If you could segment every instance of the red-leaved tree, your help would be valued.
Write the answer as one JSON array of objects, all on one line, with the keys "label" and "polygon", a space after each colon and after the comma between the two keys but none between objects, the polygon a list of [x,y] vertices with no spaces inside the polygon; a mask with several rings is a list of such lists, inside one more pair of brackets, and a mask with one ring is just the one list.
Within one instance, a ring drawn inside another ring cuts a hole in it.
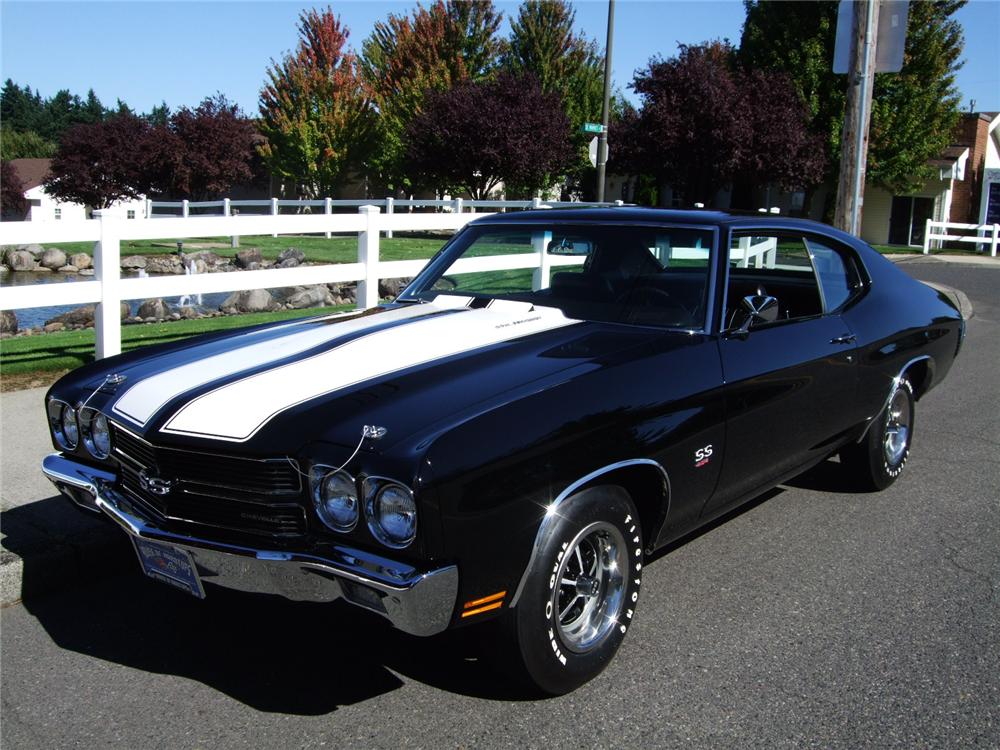
[{"label": "red-leaved tree", "polygon": [[466,190],[474,199],[483,199],[503,181],[508,190],[533,191],[549,185],[574,162],[569,123],[558,94],[545,94],[535,76],[503,74],[491,81],[461,83],[447,91],[428,93],[421,113],[411,121],[405,132],[407,162],[414,173],[422,176],[426,184],[441,188]]},{"label": "red-leaved tree", "polygon": [[149,123],[129,113],[122,113],[102,122],[72,126],[63,136],[56,154],[52,161],[50,173],[44,183],[47,194],[61,201],[79,203],[94,208],[106,208],[119,201],[135,199],[148,191],[152,177],[150,173],[150,152],[155,143]]},{"label": "red-leaved tree", "polygon": [[225,193],[234,185],[249,181],[253,175],[251,165],[254,155],[256,131],[251,121],[243,116],[237,105],[230,103],[223,94],[204,99],[195,109],[182,108],[171,116],[167,125],[154,128],[158,141],[149,157],[157,169],[157,187],[175,197],[197,200],[205,200]]},{"label": "red-leaved tree", "polygon": [[820,180],[825,162],[821,140],[809,132],[806,112],[785,74],[738,69],[734,63],[734,50],[728,43],[715,42],[697,46],[681,45],[678,56],[667,60],[655,59],[634,78],[633,87],[643,100],[640,112],[625,118],[612,141],[612,162],[638,174],[652,174],[662,184],[668,184],[688,202],[712,203],[718,190],[729,185],[777,183],[786,188],[806,187]]},{"label": "red-leaved tree", "polygon": [[10,161],[0,161],[0,213],[5,217],[17,219],[23,218],[28,209],[28,202],[24,194],[25,188],[17,170]]}]

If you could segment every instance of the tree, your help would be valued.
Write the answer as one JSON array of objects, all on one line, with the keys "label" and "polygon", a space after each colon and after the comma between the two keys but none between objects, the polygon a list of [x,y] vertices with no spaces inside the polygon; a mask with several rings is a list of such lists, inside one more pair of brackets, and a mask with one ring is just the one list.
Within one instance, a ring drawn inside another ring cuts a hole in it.
[{"label": "tree", "polygon": [[150,151],[156,142],[147,123],[133,115],[121,114],[99,123],[74,125],[64,135],[51,165],[51,172],[44,182],[47,193],[59,200],[80,203],[95,208],[106,208],[118,201],[138,198],[148,190],[150,180],[148,159]]},{"label": "tree", "polygon": [[40,95],[37,91],[33,92],[29,86],[20,87],[8,77],[0,93],[0,121],[5,126],[19,132],[37,132],[43,123],[45,107]]},{"label": "tree", "polygon": [[[933,2],[910,3],[902,72],[879,74],[875,77],[868,157],[867,178],[899,193],[918,188],[929,176],[927,161],[937,156],[948,144],[958,115],[958,97],[953,78],[960,66],[963,41],[960,26],[952,17],[966,0],[937,0]],[[832,72],[838,2],[831,0],[804,3],[745,0],[747,15],[741,39],[740,58],[745,67],[785,71],[808,110],[811,130],[824,136],[829,157],[826,181],[835,183],[839,172],[840,142],[846,99],[846,77]]]},{"label": "tree", "polygon": [[0,152],[5,160],[10,160],[22,158],[51,158],[55,153],[58,146],[54,143],[46,140],[33,131],[16,131],[5,123],[0,125]]},{"label": "tree", "polygon": [[430,91],[444,91],[461,81],[487,79],[496,69],[501,46],[495,35],[503,17],[493,9],[492,0],[469,2],[436,0],[430,7],[417,7],[410,16],[389,15],[386,21],[377,22],[371,34],[363,44],[361,71],[365,86],[377,112],[377,138],[379,147],[370,160],[369,167],[377,180],[394,189],[411,187],[413,182],[406,170],[404,132],[411,121],[420,113],[425,96]]},{"label": "tree", "polygon": [[0,164],[0,212],[3,216],[22,217],[28,212],[28,202],[24,194],[25,188],[16,168],[7,160],[3,160]]},{"label": "tree", "polygon": [[637,173],[652,173],[660,183],[667,183],[690,203],[701,202],[711,205],[718,190],[733,183],[779,183],[788,187],[803,187],[821,178],[823,165],[821,144],[807,131],[807,118],[793,88],[783,75],[758,71],[745,72],[734,67],[735,50],[728,43],[716,42],[695,46],[681,45],[678,56],[669,60],[653,59],[646,70],[637,73],[632,85],[643,101],[641,113],[624,117],[612,152],[616,161],[632,167]]},{"label": "tree", "polygon": [[352,169],[362,165],[367,150],[372,123],[371,106],[360,81],[356,56],[345,49],[349,33],[329,8],[321,13],[314,10],[301,13],[299,24],[299,44],[295,53],[286,56],[281,63],[273,61],[267,73],[268,80],[260,94],[260,131],[266,140],[259,150],[266,164],[273,173],[296,182],[301,192],[311,197],[331,196]]},{"label": "tree", "polygon": [[441,188],[466,190],[474,199],[484,199],[503,181],[508,188],[536,190],[548,184],[573,162],[573,153],[569,135],[569,123],[557,95],[544,93],[537,79],[531,76],[516,76],[504,73],[489,81],[465,81],[447,91],[428,93],[423,109],[406,130],[407,160],[414,174]]},{"label": "tree", "polygon": [[181,108],[170,119],[168,128],[154,128],[159,145],[150,156],[150,161],[160,165],[160,184],[167,192],[180,197],[202,200],[224,193],[233,185],[248,181],[253,176],[250,165],[254,154],[256,132],[252,123],[244,117],[237,106],[228,102],[224,95],[218,94],[202,101],[196,109]]},{"label": "tree", "polygon": [[530,73],[537,77],[544,92],[558,94],[574,131],[578,131],[584,122],[595,121],[600,117],[603,100],[603,57],[599,54],[596,43],[574,34],[575,11],[563,0],[527,0],[520,5],[518,17],[511,22],[511,35],[503,59],[503,68],[515,74]]}]

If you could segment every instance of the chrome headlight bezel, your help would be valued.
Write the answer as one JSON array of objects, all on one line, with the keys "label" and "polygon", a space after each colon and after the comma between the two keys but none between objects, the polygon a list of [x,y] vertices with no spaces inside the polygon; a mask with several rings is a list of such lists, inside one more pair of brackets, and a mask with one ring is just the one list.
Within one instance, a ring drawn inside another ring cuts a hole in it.
[{"label": "chrome headlight bezel", "polygon": [[[78,415],[79,428],[83,443],[88,453],[95,458],[102,460],[106,459],[110,456],[111,448],[111,438],[109,422],[106,416],[96,408],[80,408]],[[99,442],[98,430],[95,428],[100,428],[100,433],[103,437],[103,441],[106,445],[106,451]]]},{"label": "chrome headlight bezel", "polygon": [[[317,517],[328,528],[339,533],[349,533],[355,529],[360,517],[360,508],[361,504],[356,481],[348,472],[323,465],[315,465],[310,473],[310,494]],[[330,498],[326,495],[331,483],[340,481],[343,491],[340,497],[349,497],[353,504],[353,516],[344,521],[338,520],[332,513],[328,506]]]},{"label": "chrome headlight bezel", "polygon": [[[60,448],[69,451],[75,450],[79,444],[79,425],[76,410],[70,403],[59,399],[50,399],[47,410],[51,432]],[[67,418],[72,426],[72,436],[67,433]]]},{"label": "chrome headlight bezel", "polygon": [[[408,487],[397,481],[379,477],[369,477],[365,479],[366,516],[369,529],[374,537],[382,544],[393,549],[403,549],[411,545],[416,538],[418,526],[418,513],[413,491]],[[407,506],[406,511],[410,517],[410,532],[404,536],[392,533],[387,529],[384,517],[386,512],[383,503],[388,492],[400,492],[399,500]]]}]

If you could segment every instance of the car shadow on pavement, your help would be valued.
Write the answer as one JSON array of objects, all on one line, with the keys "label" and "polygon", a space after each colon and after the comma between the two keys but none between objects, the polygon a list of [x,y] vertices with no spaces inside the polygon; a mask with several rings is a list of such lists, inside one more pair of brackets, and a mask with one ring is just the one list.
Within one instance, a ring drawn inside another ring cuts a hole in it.
[{"label": "car shadow on pavement", "polygon": [[[26,599],[23,604],[60,648],[145,672],[174,675],[198,681],[260,711],[318,716],[396,690],[407,678],[451,692],[488,699],[522,700],[534,697],[495,670],[481,655],[478,628],[467,628],[421,639],[395,630],[381,618],[340,601],[326,604],[292,602],[276,596],[240,593],[206,585],[206,599],[200,600],[143,577],[128,540],[122,535],[121,543],[108,552],[103,563],[116,571],[111,577],[98,568],[85,569],[70,589]],[[31,559],[25,561],[24,578],[30,589]]]}]

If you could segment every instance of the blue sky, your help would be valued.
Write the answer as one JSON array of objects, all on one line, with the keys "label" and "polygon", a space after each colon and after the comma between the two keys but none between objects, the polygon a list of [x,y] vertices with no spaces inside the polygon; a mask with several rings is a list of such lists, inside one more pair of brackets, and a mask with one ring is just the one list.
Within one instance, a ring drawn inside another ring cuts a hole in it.
[{"label": "blue sky", "polygon": [[[90,87],[108,107],[120,98],[138,111],[147,111],[164,100],[173,108],[194,104],[220,90],[250,114],[256,114],[257,98],[270,58],[278,58],[296,45],[295,24],[300,10],[314,5],[297,2],[144,2],[61,2],[1,0],[0,5],[0,78],[31,85],[47,98],[63,87],[83,96]],[[615,85],[626,92],[633,73],[655,55],[672,56],[678,42],[695,43],[722,37],[738,42],[744,15],[740,0],[618,0],[613,63]],[[978,111],[1000,111],[1000,53],[996,44],[1000,28],[1000,0],[974,0],[958,13],[966,36],[965,66],[957,78],[964,110],[974,97]],[[391,12],[406,13],[416,1],[354,0],[350,2],[329,2],[351,31],[351,42],[357,51],[375,22]],[[605,0],[577,0],[577,27],[603,47],[608,9]],[[496,2],[507,17],[516,13],[518,2]]]}]

